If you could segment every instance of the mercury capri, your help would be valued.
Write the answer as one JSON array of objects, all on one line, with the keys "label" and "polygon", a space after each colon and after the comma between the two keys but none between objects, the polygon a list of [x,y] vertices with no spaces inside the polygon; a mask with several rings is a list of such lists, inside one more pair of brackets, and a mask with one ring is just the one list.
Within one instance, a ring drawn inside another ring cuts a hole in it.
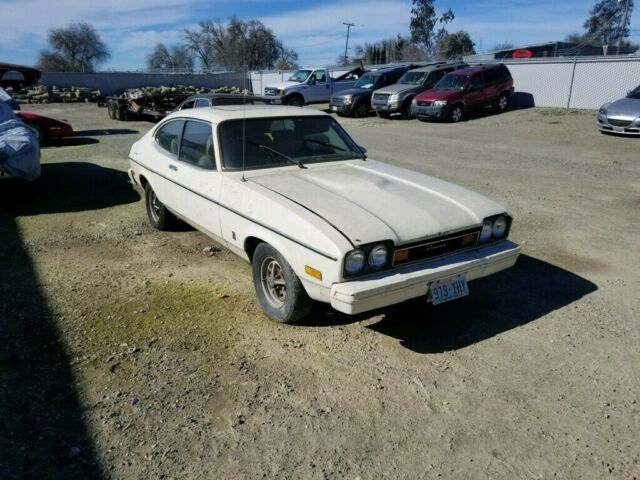
[{"label": "mercury capri", "polygon": [[486,197],[451,183],[367,158],[364,148],[358,146],[334,118],[316,110],[282,106],[247,105],[185,110],[170,114],[130,148],[130,178],[144,190],[148,217],[153,228],[170,230],[179,217],[250,263],[258,301],[268,316],[279,322],[293,322],[309,314],[313,301],[329,303],[334,309],[352,315],[420,297],[437,305],[469,294],[468,282],[513,266],[521,248],[508,239],[513,217],[504,208]]}]

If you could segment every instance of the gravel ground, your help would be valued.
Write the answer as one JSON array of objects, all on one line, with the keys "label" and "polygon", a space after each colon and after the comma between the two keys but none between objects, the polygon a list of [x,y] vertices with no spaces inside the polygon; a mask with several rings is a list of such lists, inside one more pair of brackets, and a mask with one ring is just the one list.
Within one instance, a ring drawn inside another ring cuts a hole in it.
[{"label": "gravel ground", "polygon": [[470,297],[434,308],[420,300],[352,318],[319,306],[301,325],[281,326],[265,318],[255,300],[249,266],[215,244],[197,231],[157,232],[148,226],[140,192],[132,187],[126,175],[128,147],[152,125],[146,122],[113,122],[95,105],[29,105],[30,110],[69,119],[79,135],[43,149],[43,178],[30,185],[0,180],[0,425],[0,479],[148,479],[152,478],[469,479],[640,479],[639,283],[640,247],[640,140],[598,134],[593,112],[535,109],[477,115],[457,125],[375,118],[340,120],[371,157],[450,180],[488,195],[508,206],[515,218],[512,238],[523,245],[523,254],[515,268],[470,284]]}]

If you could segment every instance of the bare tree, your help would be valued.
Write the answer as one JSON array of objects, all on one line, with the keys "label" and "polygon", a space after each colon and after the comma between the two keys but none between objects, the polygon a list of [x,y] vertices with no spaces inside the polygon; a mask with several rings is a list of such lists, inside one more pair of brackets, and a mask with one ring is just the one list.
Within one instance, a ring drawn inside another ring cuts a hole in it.
[{"label": "bare tree", "polygon": [[214,55],[214,51],[212,47],[212,40],[207,22],[200,22],[200,30],[192,30],[186,29],[184,35],[185,46],[189,49],[198,60],[202,69],[209,69],[213,67]]},{"label": "bare tree", "polygon": [[169,48],[162,43],[158,43],[152,52],[147,56],[147,65],[149,69],[153,71],[180,72],[193,70],[193,58],[188,48],[183,45],[175,45]]},{"label": "bare tree", "polygon": [[76,23],[63,28],[49,30],[48,38],[50,49],[41,51],[38,63],[39,68],[45,71],[63,71],[92,72],[98,66],[110,58],[110,51],[102,41],[93,26],[87,23]]}]

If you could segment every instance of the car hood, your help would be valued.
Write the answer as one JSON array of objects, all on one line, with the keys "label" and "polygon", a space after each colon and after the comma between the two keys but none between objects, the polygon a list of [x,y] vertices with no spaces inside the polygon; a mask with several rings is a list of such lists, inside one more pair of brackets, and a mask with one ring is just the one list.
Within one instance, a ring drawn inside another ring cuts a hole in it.
[{"label": "car hood", "polygon": [[250,180],[298,204],[328,222],[355,246],[383,240],[392,240],[397,246],[430,237],[450,233],[474,226],[480,226],[484,217],[505,212],[504,208],[487,198],[464,188],[438,179],[371,160],[365,161],[341,162],[330,165],[312,165],[307,169],[252,176]]},{"label": "car hood", "polygon": [[418,89],[420,87],[419,85],[397,84],[393,84],[379,89],[373,93],[388,94],[396,94]]},{"label": "car hood", "polygon": [[640,99],[622,98],[611,103],[607,108],[607,115],[610,116],[622,115],[625,116],[640,116]]},{"label": "car hood", "polygon": [[342,90],[338,93],[340,94],[333,95],[337,97],[342,97],[347,95],[358,96],[371,96],[373,92],[373,90],[358,88],[350,88],[348,89]]},{"label": "car hood", "polygon": [[416,96],[416,100],[421,101],[430,100],[428,101],[443,100],[449,100],[456,97],[460,96],[463,90],[439,90],[431,89],[433,90],[428,90]]},{"label": "car hood", "polygon": [[304,85],[305,84],[299,82],[287,81],[288,82],[283,82],[266,85],[265,88],[272,88],[284,90],[288,88],[300,86]]}]

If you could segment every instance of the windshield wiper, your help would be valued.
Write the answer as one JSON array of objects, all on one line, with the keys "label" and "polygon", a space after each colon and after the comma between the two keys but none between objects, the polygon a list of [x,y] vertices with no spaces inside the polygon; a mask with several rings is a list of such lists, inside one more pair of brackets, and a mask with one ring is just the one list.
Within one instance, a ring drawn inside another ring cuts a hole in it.
[{"label": "windshield wiper", "polygon": [[[289,156],[279,151],[265,145],[257,143],[247,139],[244,140],[248,143],[262,150],[264,150],[276,155],[277,155],[291,163],[295,164],[299,166],[299,168],[303,169],[308,168],[300,160],[296,160]],[[242,139],[238,137],[238,141],[242,141]]]},{"label": "windshield wiper", "polygon": [[304,141],[314,143],[325,146],[337,149],[337,150],[345,152],[347,151],[346,149],[328,142],[320,141],[318,140],[305,138]]}]

